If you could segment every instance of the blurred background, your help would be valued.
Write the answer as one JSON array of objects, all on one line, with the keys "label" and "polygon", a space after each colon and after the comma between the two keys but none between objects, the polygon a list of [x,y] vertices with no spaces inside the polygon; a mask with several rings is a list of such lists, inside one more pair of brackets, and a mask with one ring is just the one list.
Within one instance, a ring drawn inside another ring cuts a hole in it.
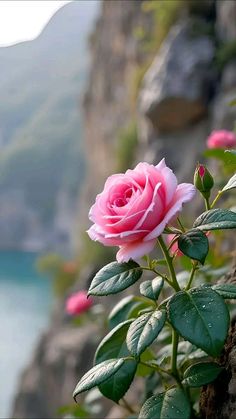
[{"label": "blurred background", "polygon": [[[73,407],[72,394],[79,377],[91,366],[95,348],[106,330],[103,308],[98,300],[89,313],[73,319],[65,313],[65,301],[72,292],[87,288],[95,271],[114,257],[113,250],[90,241],[85,232],[89,228],[88,210],[109,174],[132,167],[140,160],[156,163],[164,156],[180,181],[191,182],[195,165],[204,151],[206,139],[213,128],[233,130],[236,110],[228,105],[236,96],[236,1],[226,0],[79,0],[75,1],[0,1],[0,235],[0,314],[1,320],[0,417],[28,418],[83,417],[105,417],[113,405],[108,402],[98,403],[99,394],[92,392],[84,401],[83,407]],[[109,307],[115,302],[108,298],[105,304]]]}]

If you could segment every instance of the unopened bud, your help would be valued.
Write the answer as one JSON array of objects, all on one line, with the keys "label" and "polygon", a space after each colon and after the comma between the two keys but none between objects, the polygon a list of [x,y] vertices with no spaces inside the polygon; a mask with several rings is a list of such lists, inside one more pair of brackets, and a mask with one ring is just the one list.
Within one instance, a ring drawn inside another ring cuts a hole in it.
[{"label": "unopened bud", "polygon": [[200,164],[198,164],[195,171],[194,178],[194,183],[195,187],[199,190],[204,197],[205,198],[209,198],[210,196],[210,192],[214,185],[214,181],[212,176],[208,170],[204,165]]}]

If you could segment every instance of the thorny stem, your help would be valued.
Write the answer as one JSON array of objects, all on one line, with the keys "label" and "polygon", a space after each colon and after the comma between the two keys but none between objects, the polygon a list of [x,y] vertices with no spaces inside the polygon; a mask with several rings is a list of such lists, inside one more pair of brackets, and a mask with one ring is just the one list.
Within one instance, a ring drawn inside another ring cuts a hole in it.
[{"label": "thorny stem", "polygon": [[158,241],[166,260],[171,278],[172,282],[171,281],[171,285],[175,290],[176,291],[180,291],[180,288],[176,278],[176,276],[173,265],[171,256],[170,256],[166,245],[161,235],[158,237]]}]

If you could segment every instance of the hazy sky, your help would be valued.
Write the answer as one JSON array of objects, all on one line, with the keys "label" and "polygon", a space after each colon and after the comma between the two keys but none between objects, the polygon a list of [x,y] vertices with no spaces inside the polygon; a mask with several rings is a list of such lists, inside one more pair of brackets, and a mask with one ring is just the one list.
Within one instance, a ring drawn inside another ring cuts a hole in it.
[{"label": "hazy sky", "polygon": [[17,0],[16,1],[12,0],[4,1],[6,0],[0,0],[0,46],[7,46],[18,42],[35,38],[41,31],[53,14],[61,7],[65,4],[71,1],[43,0],[41,1],[35,0],[29,0],[25,1]]}]

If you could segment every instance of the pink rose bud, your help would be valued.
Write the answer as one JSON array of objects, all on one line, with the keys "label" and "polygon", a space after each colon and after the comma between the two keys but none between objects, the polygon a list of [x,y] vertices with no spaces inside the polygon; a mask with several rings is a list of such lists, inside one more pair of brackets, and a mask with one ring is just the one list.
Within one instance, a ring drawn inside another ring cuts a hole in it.
[{"label": "pink rose bud", "polygon": [[201,165],[203,164],[198,164],[195,171],[194,176],[194,184],[195,186],[201,193],[205,198],[209,198],[210,196],[210,192],[214,185],[214,181],[212,176],[206,167],[207,166]]},{"label": "pink rose bud", "polygon": [[[178,256],[183,256],[183,253],[179,250],[178,245],[178,241],[176,240],[173,244],[170,249],[172,254]],[[167,237],[167,243],[169,246],[171,242],[174,238],[178,237],[174,234],[168,234]]]},{"label": "pink rose bud", "polygon": [[234,132],[226,130],[219,130],[217,131],[213,131],[207,139],[207,146],[209,149],[220,148],[224,149],[228,149],[232,148],[236,146],[236,136]]},{"label": "pink rose bud", "polygon": [[66,304],[66,312],[71,315],[77,315],[87,311],[92,306],[93,302],[92,298],[90,297],[87,298],[87,292],[85,291],[80,291],[74,294],[73,294],[67,299]]},{"label": "pink rose bud", "polygon": [[193,197],[195,193],[195,189],[194,185],[186,183],[178,184],[176,177],[170,168],[167,167],[164,159],[156,166],[144,162],[139,164],[132,170],[128,170],[123,174],[116,174],[108,178],[105,184],[104,190],[97,196],[95,204],[91,207],[89,215],[90,220],[94,223],[88,231],[89,236],[93,240],[98,241],[107,246],[117,246],[120,248],[117,254],[117,258],[118,262],[126,262],[131,259],[138,260],[143,256],[152,251],[156,243],[156,239],[163,231],[168,223],[177,217],[177,215],[181,210],[184,203],[190,201]]}]

